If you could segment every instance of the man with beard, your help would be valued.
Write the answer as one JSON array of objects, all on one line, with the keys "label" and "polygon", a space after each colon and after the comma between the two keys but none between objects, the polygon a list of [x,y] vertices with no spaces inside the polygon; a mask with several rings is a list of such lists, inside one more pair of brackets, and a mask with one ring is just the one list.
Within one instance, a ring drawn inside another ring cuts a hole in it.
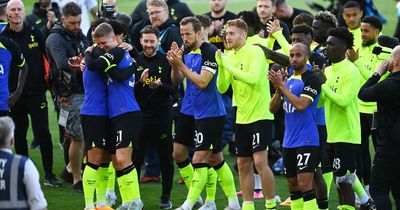
[{"label": "man with beard", "polygon": [[34,3],[32,13],[27,16],[25,20],[29,25],[41,29],[42,32],[47,36],[54,25],[55,23],[60,21],[61,19],[61,12],[60,12],[58,4],[54,2],[51,2],[51,0],[39,0],[38,2]]},{"label": "man with beard", "polygon": [[161,168],[162,182],[162,190],[160,208],[165,209],[173,208],[169,197],[172,189],[173,175],[172,142],[172,99],[175,89],[171,81],[171,67],[166,58],[166,54],[157,51],[157,46],[159,42],[160,33],[156,26],[149,25],[141,30],[141,43],[143,47],[143,52],[139,54],[136,60],[138,66],[135,73],[135,78],[140,79],[135,88],[135,95],[138,99],[138,103],[143,114],[142,126],[140,133],[140,140],[137,157],[135,159],[135,166],[139,175],[141,166],[144,160],[146,148],[150,146],[157,148]]},{"label": "man with beard", "polygon": [[[347,56],[350,61],[353,62],[358,69],[361,75],[361,80],[359,85],[359,89],[363,85],[383,61],[389,59],[390,55],[391,49],[379,45],[377,41],[382,29],[382,24],[379,18],[372,16],[366,16],[362,21],[360,29],[362,44],[356,51],[352,49],[347,52]],[[376,131],[372,125],[373,114],[377,109],[377,104],[373,102],[366,102],[359,99],[359,105],[361,128],[361,146],[357,160],[357,175],[360,181],[364,184],[365,190],[360,182],[359,186],[355,190],[359,197],[362,206],[368,203],[369,198],[365,191],[369,191],[369,186],[371,174],[371,158],[369,150],[369,138],[371,135],[374,148],[376,147]],[[373,51],[375,47],[381,47],[385,52],[378,55],[374,54]],[[388,75],[381,75],[384,78]]]},{"label": "man with beard", "polygon": [[[178,23],[185,17],[192,16],[194,15],[186,3],[182,2],[179,0],[165,0],[168,6],[170,15],[175,22]],[[144,19],[148,19],[148,14],[146,10],[146,6],[147,0],[141,0],[134,10],[130,15],[132,19],[132,23],[133,25],[139,22]]]},{"label": "man with beard", "polygon": [[292,30],[293,26],[293,21],[296,16],[303,13],[311,14],[309,11],[301,9],[295,8],[289,5],[288,0],[276,0],[276,9],[274,13],[275,17],[276,17],[286,23],[290,31]]},{"label": "man with beard", "polygon": [[358,88],[361,78],[358,70],[345,56],[346,51],[353,46],[353,35],[345,28],[338,28],[329,30],[329,36],[326,42],[326,57],[331,60],[333,64],[325,70],[316,69],[317,74],[323,84],[321,87],[321,93],[319,105],[324,105],[327,131],[327,141],[329,148],[327,162],[332,164],[334,170],[335,180],[340,198],[339,196],[340,210],[354,210],[355,202],[354,192],[352,188],[356,178],[355,172],[356,168],[356,154],[361,142],[361,131],[359,119],[359,112],[357,96]]},{"label": "man with beard", "polygon": [[149,18],[148,19],[144,19],[136,24],[133,29],[132,36],[132,43],[139,52],[143,51],[140,41],[140,31],[146,26],[150,24],[157,27],[160,32],[160,44],[157,49],[162,52],[166,53],[171,47],[172,42],[176,42],[180,46],[182,43],[181,37],[179,35],[179,29],[176,24],[176,23],[169,15],[169,11],[167,3],[163,0],[148,0],[146,6],[147,4],[147,10]]},{"label": "man with beard", "polygon": [[228,0],[209,0],[210,8],[211,6],[211,11],[204,14],[211,18],[211,28],[212,30],[208,38],[210,43],[213,44],[219,49],[223,50],[224,48],[223,39],[221,36],[221,32],[225,25],[227,21],[231,20],[236,18],[236,14],[233,13],[229,11],[227,11],[226,6]]},{"label": "man with beard", "polygon": [[[267,28],[268,28],[268,23],[276,19],[273,15],[276,9],[275,4],[276,0],[257,0],[256,8],[256,12],[261,22],[261,30],[262,28],[264,34],[263,35],[264,38],[267,38],[269,35]],[[282,29],[281,31],[286,40],[289,41],[290,39],[290,32],[288,26],[284,22],[279,20],[279,24]],[[276,45],[274,45],[274,50],[280,48]]]},{"label": "man with beard", "polygon": [[[227,210],[235,210],[240,208],[235,188],[233,176],[231,171],[224,159],[222,154],[221,139],[226,114],[221,97],[217,90],[216,84],[217,76],[217,65],[215,58],[216,47],[201,40],[201,23],[196,17],[187,17],[182,20],[180,24],[181,37],[184,40],[185,48],[191,52],[183,56],[183,50],[179,48],[176,43],[173,44],[170,51],[168,51],[167,58],[172,67],[172,80],[174,84],[180,83],[186,76],[187,86],[185,96],[191,104],[189,104],[195,120],[195,152],[193,156],[192,163],[194,170],[192,180],[185,180],[190,186],[187,198],[179,210],[191,210],[207,182],[209,168],[212,166],[217,173],[221,187],[229,201],[228,207],[224,208]],[[192,138],[174,140],[174,150],[187,151],[187,145],[192,145]],[[177,164],[190,169],[190,161],[186,160]],[[183,103],[182,108],[186,108]]]},{"label": "man with beard", "polygon": [[[291,209],[297,209],[318,210],[316,196],[313,187],[313,177],[318,163],[319,137],[317,126],[314,118],[314,114],[318,100],[317,101],[321,88],[321,84],[318,77],[312,72],[308,70],[306,64],[311,54],[310,47],[300,43],[295,43],[290,50],[290,65],[294,70],[294,74],[287,79],[286,84],[284,83],[281,72],[270,71],[268,77],[275,87],[276,91],[270,103],[270,111],[273,113],[279,110],[283,105],[285,112],[285,132],[283,144],[284,149],[284,161],[286,172],[286,176],[291,199]],[[283,94],[283,100],[280,98]]]},{"label": "man with beard", "polygon": [[73,190],[77,192],[83,192],[81,177],[81,167],[83,155],[83,148],[84,146],[82,129],[80,119],[80,111],[84,98],[84,93],[82,79],[82,75],[79,65],[84,51],[87,45],[85,38],[80,28],[82,9],[76,4],[71,2],[65,5],[62,10],[63,15],[61,19],[61,23],[57,23],[52,29],[46,41],[46,50],[49,60],[54,84],[53,87],[57,100],[60,105],[60,117],[59,124],[65,127],[66,130],[72,139],[69,149],[69,158],[70,162],[66,168],[70,168],[73,175]]}]

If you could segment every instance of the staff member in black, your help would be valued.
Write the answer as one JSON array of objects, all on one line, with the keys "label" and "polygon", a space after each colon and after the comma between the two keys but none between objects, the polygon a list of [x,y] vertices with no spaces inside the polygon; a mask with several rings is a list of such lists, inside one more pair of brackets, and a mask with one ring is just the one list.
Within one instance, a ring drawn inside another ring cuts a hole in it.
[{"label": "staff member in black", "polygon": [[139,148],[135,162],[135,166],[140,176],[140,167],[143,163],[146,149],[148,146],[157,147],[161,165],[162,185],[162,193],[161,197],[160,208],[166,209],[173,208],[170,199],[170,195],[172,187],[173,177],[172,142],[172,96],[175,90],[171,80],[171,67],[168,62],[165,54],[156,50],[159,43],[160,33],[156,26],[148,25],[141,30],[141,37],[140,39],[143,50],[136,59],[138,68],[135,74],[135,78],[140,78],[140,82],[135,85],[135,93],[141,110],[143,114]]},{"label": "staff member in black", "polygon": [[[43,166],[45,173],[44,185],[55,187],[60,187],[61,183],[57,181],[52,172],[53,164],[53,146],[49,129],[48,112],[47,102],[45,94],[46,88],[44,77],[44,70],[43,57],[45,53],[45,36],[37,29],[30,27],[23,22],[24,15],[24,3],[20,0],[11,0],[7,6],[7,14],[9,18],[9,23],[4,30],[3,34],[12,40],[15,41],[25,56],[29,70],[28,73],[29,82],[26,82],[20,98],[15,105],[11,109],[11,115],[16,125],[15,136],[15,149],[18,154],[28,156],[28,148],[26,138],[29,125],[28,114],[31,118],[33,132],[35,137],[39,140]],[[10,89],[14,89],[17,85],[18,75],[15,71],[10,71]]]},{"label": "staff member in black", "polygon": [[28,24],[35,27],[40,29],[46,36],[46,38],[49,34],[51,29],[54,25],[56,22],[60,22],[61,18],[61,13],[58,4],[55,2],[51,2],[51,0],[38,0],[38,2],[34,3],[33,6],[32,13],[28,15],[27,16],[25,20]]},{"label": "staff member in black", "polygon": [[[366,102],[377,102],[378,111],[376,116],[377,140],[377,144],[376,151],[371,173],[370,193],[375,203],[377,210],[391,210],[392,208],[389,193],[391,191],[395,201],[396,209],[400,209],[400,165],[398,161],[400,158],[400,96],[400,46],[396,46],[392,52],[390,60],[382,62],[375,72],[362,87],[358,95],[360,99]],[[386,79],[380,82],[379,81],[381,77],[387,71],[391,72]]]}]

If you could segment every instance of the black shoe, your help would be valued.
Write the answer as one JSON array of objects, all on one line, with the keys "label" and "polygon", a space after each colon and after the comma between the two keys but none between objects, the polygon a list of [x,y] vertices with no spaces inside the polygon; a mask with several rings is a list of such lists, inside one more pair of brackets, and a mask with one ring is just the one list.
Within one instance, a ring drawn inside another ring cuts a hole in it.
[{"label": "black shoe", "polygon": [[161,198],[160,206],[159,204],[160,209],[170,209],[172,208],[172,204],[169,198]]},{"label": "black shoe", "polygon": [[73,183],[73,177],[72,173],[69,173],[65,167],[64,170],[60,173],[60,177],[66,182],[69,183]]},{"label": "black shoe", "polygon": [[44,179],[44,186],[48,186],[56,188],[61,187],[64,185],[58,180],[56,178],[53,174],[49,175],[46,175]]},{"label": "black shoe", "polygon": [[40,146],[40,145],[38,141],[34,139],[29,148],[33,150],[39,148]]},{"label": "black shoe", "polygon": [[74,192],[83,193],[83,186],[82,181],[78,181],[75,185],[74,183],[72,187]]},{"label": "black shoe", "polygon": [[376,208],[373,200],[371,199],[369,199],[367,203],[363,204],[361,204],[359,210],[376,210]]}]

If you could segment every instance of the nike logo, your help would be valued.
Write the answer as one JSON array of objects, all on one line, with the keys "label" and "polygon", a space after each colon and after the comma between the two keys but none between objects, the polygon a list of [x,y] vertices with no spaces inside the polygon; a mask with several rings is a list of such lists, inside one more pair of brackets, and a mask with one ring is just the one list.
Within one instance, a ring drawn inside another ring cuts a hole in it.
[{"label": "nike logo", "polygon": [[299,171],[303,170],[308,167],[306,166],[301,166],[303,167],[299,167]]},{"label": "nike logo", "polygon": [[46,103],[42,103],[40,107],[40,109],[44,109],[47,105]]}]

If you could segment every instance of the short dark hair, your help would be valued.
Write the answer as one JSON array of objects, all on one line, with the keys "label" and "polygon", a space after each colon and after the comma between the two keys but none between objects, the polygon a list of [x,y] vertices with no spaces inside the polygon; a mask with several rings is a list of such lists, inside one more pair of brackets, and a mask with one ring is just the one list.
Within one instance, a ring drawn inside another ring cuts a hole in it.
[{"label": "short dark hair", "polygon": [[287,1],[285,0],[276,0],[275,3],[275,5],[276,7],[285,6],[287,5]]},{"label": "short dark hair", "polygon": [[354,43],[354,38],[352,33],[346,28],[342,27],[337,27],[339,28],[332,28],[328,31],[328,35],[331,36],[338,38],[344,41],[349,49],[350,49],[353,47]]},{"label": "short dark hair", "polygon": [[9,1],[10,0],[0,0],[0,16],[2,16],[6,14],[6,11],[7,5]]},{"label": "short dark hair", "polygon": [[357,8],[361,10],[361,7],[359,3],[355,1],[347,1],[349,2],[345,3],[343,7],[344,9],[349,8]]},{"label": "short dark hair", "polygon": [[257,33],[261,31],[261,22],[258,16],[254,13],[250,11],[242,11],[236,16],[241,19],[246,23],[248,27],[250,27],[254,28],[255,33]]},{"label": "short dark hair", "polygon": [[94,31],[96,27],[102,23],[107,22],[108,22],[108,19],[103,17],[99,17],[101,18],[98,18],[91,22],[90,30],[93,31]]},{"label": "short dark hair", "polygon": [[[276,2],[278,1],[275,0],[270,0],[272,5],[272,6],[276,6]],[[260,1],[262,0],[258,0],[256,1]]]},{"label": "short dark hair", "polygon": [[195,16],[200,22],[202,27],[205,28],[209,28],[211,25],[211,18],[205,15],[195,15]]},{"label": "short dark hair", "polygon": [[293,25],[298,25],[305,24],[311,27],[312,27],[312,23],[314,19],[314,16],[310,14],[306,13],[302,13],[298,15],[293,19]]},{"label": "short dark hair", "polygon": [[292,29],[292,34],[297,33],[302,33],[306,35],[310,35],[312,39],[313,37],[314,39],[314,35],[313,30],[310,26],[303,24],[301,25],[295,25]]},{"label": "short dark hair", "polygon": [[81,9],[76,3],[72,2],[68,3],[62,8],[62,15],[66,17],[73,16],[77,16],[82,14],[82,10]]},{"label": "short dark hair", "polygon": [[373,28],[378,29],[380,31],[382,31],[382,24],[381,20],[377,17],[373,16],[367,16],[362,19],[362,23],[366,23],[370,24]]},{"label": "short dark hair", "polygon": [[197,32],[201,31],[201,22],[195,17],[187,17],[183,18],[180,22],[181,27],[182,25],[186,25],[190,23],[192,24],[194,32]]},{"label": "short dark hair", "polygon": [[338,26],[338,22],[336,17],[335,16],[335,15],[328,11],[320,11],[315,15],[314,20],[318,20],[324,23],[326,23],[330,25],[335,28]]},{"label": "short dark hair", "polygon": [[107,22],[110,24],[114,31],[114,34],[117,35],[123,34],[126,35],[127,33],[127,29],[123,24],[118,21],[114,19],[110,20]]},{"label": "short dark hair", "polygon": [[152,25],[148,25],[144,27],[140,32],[141,38],[143,34],[153,34],[158,38],[160,37],[160,33],[159,29],[155,26]]}]

